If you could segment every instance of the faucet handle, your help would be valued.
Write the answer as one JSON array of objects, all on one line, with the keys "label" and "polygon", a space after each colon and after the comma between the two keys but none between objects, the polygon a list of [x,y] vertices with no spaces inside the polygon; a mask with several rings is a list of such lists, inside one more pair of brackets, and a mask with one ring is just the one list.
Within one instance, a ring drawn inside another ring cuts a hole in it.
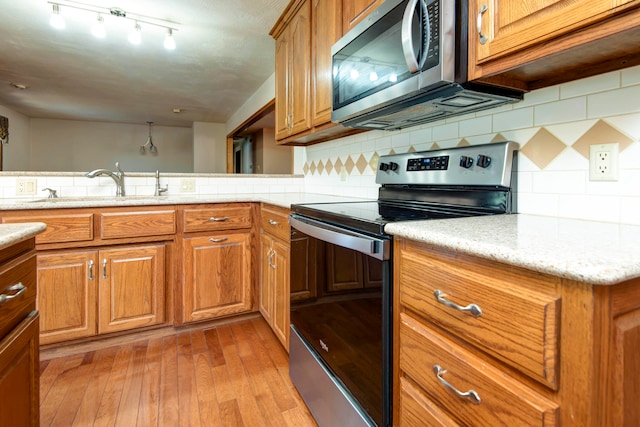
[{"label": "faucet handle", "polygon": [[58,198],[57,193],[57,191],[53,189],[49,188],[45,188],[41,191],[49,191],[48,198]]},{"label": "faucet handle", "polygon": [[121,176],[124,176],[124,172],[123,171],[120,167],[119,162],[117,162],[116,161],[115,166],[117,170]]}]

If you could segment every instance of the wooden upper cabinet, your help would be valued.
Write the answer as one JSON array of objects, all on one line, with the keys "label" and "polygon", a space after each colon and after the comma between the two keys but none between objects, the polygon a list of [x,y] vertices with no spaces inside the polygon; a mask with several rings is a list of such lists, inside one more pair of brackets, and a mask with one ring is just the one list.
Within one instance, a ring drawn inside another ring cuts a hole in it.
[{"label": "wooden upper cabinet", "polygon": [[384,0],[345,0],[343,6],[343,33],[345,34],[366,17],[370,13],[383,3]]},{"label": "wooden upper cabinet", "polygon": [[[475,0],[470,7],[470,21],[475,21],[480,14],[482,34],[488,38],[484,44],[478,43],[477,50],[477,62],[507,54],[535,43],[541,43],[551,38],[560,36],[578,28],[585,26],[598,19],[602,19],[602,15],[613,7],[610,2],[599,0],[557,0],[552,2],[545,0],[534,0],[525,2],[510,0],[495,0],[491,2],[484,0]],[[477,43],[480,36],[476,34],[475,39]]]},{"label": "wooden upper cabinet", "polygon": [[276,35],[276,139],[282,139],[310,128],[310,100],[311,40],[311,15],[310,0],[305,0],[288,22],[282,32]]},{"label": "wooden upper cabinet", "polygon": [[[332,100],[332,62],[331,49],[333,44],[339,40],[343,33],[342,28],[342,0],[313,0],[312,9],[312,96],[312,125],[317,126],[331,122]],[[345,3],[350,4],[349,0]]]}]

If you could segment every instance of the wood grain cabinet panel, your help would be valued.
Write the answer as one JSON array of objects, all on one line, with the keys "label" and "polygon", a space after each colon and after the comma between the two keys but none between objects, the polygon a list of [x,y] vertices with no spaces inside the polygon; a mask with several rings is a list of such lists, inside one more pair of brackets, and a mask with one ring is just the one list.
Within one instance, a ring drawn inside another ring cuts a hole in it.
[{"label": "wood grain cabinet panel", "polygon": [[[34,310],[37,290],[36,279],[36,256],[35,251],[30,251],[4,263],[0,263],[0,294],[13,298],[6,300],[0,304],[0,339],[19,324],[30,312]],[[21,288],[27,288],[22,291]]]},{"label": "wood grain cabinet panel", "polygon": [[40,343],[45,344],[92,336],[97,333],[96,315],[97,311],[97,284],[99,279],[98,250],[81,250],[46,253],[41,253],[38,257],[38,308],[40,312]]},{"label": "wood grain cabinet panel", "polygon": [[60,214],[53,212],[44,214],[37,211],[27,214],[21,213],[15,216],[11,215],[3,215],[2,222],[7,223],[42,222],[48,226],[45,231],[36,236],[36,244],[55,243],[80,242],[91,241],[93,238],[93,214],[89,213],[81,213],[77,214],[69,213]]},{"label": "wood grain cabinet panel", "polygon": [[400,415],[399,424],[401,427],[410,426],[423,427],[421,426],[440,427],[459,427],[458,423],[452,419],[425,396],[418,387],[412,384],[409,379],[402,377],[400,381],[399,401],[400,405]]},{"label": "wood grain cabinet panel", "polygon": [[272,208],[263,205],[261,209],[261,229],[266,232],[275,237],[285,241],[288,241],[290,237],[290,227],[288,221],[288,217],[289,211]]},{"label": "wood grain cabinet panel", "polygon": [[[453,414],[466,425],[499,426],[538,426],[542,427],[559,426],[559,409],[557,404],[536,393],[498,369],[487,364],[484,361],[408,315],[402,314],[400,318],[400,334],[399,338],[402,343],[399,356],[399,367],[408,376],[423,385],[430,393],[436,403]],[[456,395],[452,387],[463,393],[476,393],[477,399]],[[440,371],[436,373],[438,366]],[[444,384],[445,380],[449,385]]]},{"label": "wood grain cabinet panel", "polygon": [[99,254],[100,263],[99,282],[99,307],[98,330],[101,334],[161,324],[165,321],[165,279],[164,275],[165,267],[165,244],[152,244],[101,250]]},{"label": "wood grain cabinet panel", "polygon": [[[516,277],[492,275],[490,271],[480,272],[452,259],[404,254],[399,279],[403,284],[399,296],[401,304],[417,312],[455,334],[464,336],[466,340],[555,390],[558,385],[558,373],[560,298],[553,292],[544,292],[545,285],[536,275]],[[476,317],[468,311],[462,311],[450,306],[447,302],[463,307],[474,305],[482,311]],[[440,293],[440,302],[435,295],[436,291]]]},{"label": "wood grain cabinet panel", "polygon": [[5,426],[36,427],[40,425],[39,414],[39,356],[38,333],[38,311],[33,311],[8,335],[0,343],[0,425]]},{"label": "wood grain cabinet panel", "polygon": [[345,34],[360,22],[381,4],[383,3],[383,0],[345,0],[343,3],[343,31]]},{"label": "wood grain cabinet panel", "polygon": [[99,214],[101,227],[100,236],[104,239],[129,238],[152,236],[170,235],[175,234],[176,230],[175,210],[166,210],[162,211],[104,212]]},{"label": "wood grain cabinet panel", "polygon": [[251,286],[252,282],[251,263],[251,232],[229,231],[205,236],[189,237],[183,238],[183,290],[184,322],[192,322],[206,320],[250,311],[252,306],[251,299]]},{"label": "wood grain cabinet panel", "polygon": [[248,204],[239,204],[224,204],[216,205],[204,208],[187,208],[183,210],[183,230],[186,232],[203,232],[234,229],[242,229],[251,228],[252,224],[251,211],[251,206]]}]

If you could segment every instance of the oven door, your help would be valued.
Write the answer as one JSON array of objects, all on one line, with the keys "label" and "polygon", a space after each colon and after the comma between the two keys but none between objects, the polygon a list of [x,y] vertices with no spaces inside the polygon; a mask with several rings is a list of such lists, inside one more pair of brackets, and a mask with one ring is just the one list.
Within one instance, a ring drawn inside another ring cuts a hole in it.
[{"label": "oven door", "polygon": [[391,418],[391,241],[390,236],[372,236],[343,229],[312,219],[293,214],[290,218],[292,236],[291,259],[291,307],[290,376],[320,427],[341,425],[356,426],[390,426]]}]

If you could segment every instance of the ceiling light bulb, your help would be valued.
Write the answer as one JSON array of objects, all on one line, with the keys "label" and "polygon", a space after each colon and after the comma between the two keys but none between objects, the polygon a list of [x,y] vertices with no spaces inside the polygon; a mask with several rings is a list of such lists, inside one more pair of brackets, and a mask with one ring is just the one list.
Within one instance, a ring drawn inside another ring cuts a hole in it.
[{"label": "ceiling light bulb", "polygon": [[141,29],[140,24],[136,22],[135,26],[129,34],[128,39],[131,44],[138,45],[141,43]]},{"label": "ceiling light bulb", "polygon": [[369,76],[370,80],[370,81],[374,82],[378,80],[378,75],[376,71],[374,70],[375,71],[371,71]]},{"label": "ceiling light bulb", "polygon": [[350,72],[350,76],[352,80],[354,80],[358,79],[360,74],[359,74],[358,70],[354,69],[351,69]]},{"label": "ceiling light bulb", "polygon": [[94,24],[91,31],[93,35],[97,38],[104,38],[106,35],[105,27],[104,22],[104,18],[99,14],[98,13],[97,20]]},{"label": "ceiling light bulb", "polygon": [[164,45],[165,49],[170,50],[174,50],[176,47],[175,39],[173,37],[173,32],[171,28],[168,28],[168,30],[166,36],[164,40]]},{"label": "ceiling light bulb", "polygon": [[50,18],[50,25],[57,29],[64,29],[65,27],[65,23],[64,19],[60,14],[59,5],[57,4],[53,4],[53,8],[51,17]]}]

